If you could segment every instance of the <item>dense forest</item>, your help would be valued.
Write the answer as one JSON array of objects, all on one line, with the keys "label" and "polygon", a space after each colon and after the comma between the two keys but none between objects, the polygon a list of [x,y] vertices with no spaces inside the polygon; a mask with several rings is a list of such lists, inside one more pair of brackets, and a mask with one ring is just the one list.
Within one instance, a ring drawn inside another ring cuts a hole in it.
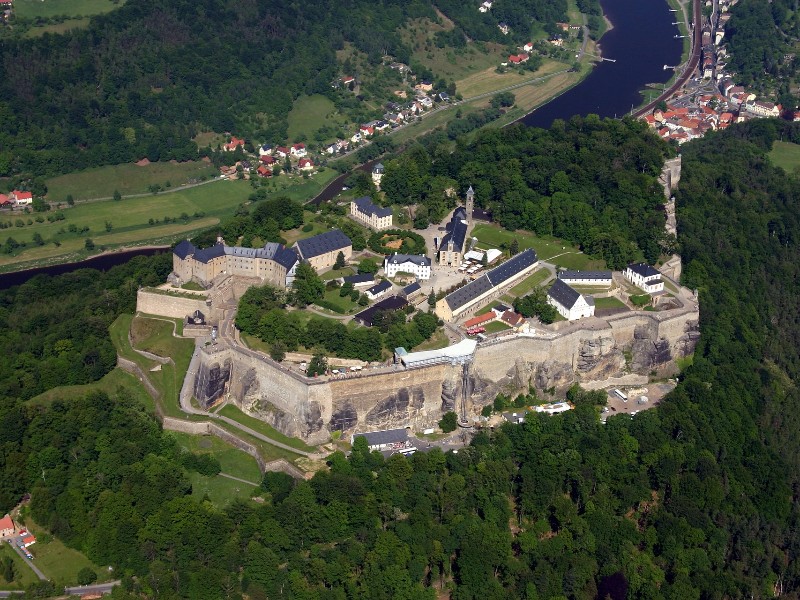
[{"label": "dense forest", "polygon": [[172,269],[171,256],[163,255],[155,258],[136,257],[124,265],[102,274],[92,269],[81,269],[54,279],[49,277],[35,277],[20,287],[0,292],[0,354],[6,358],[0,362],[0,397],[26,400],[56,386],[87,383],[99,379],[116,365],[116,353],[108,333],[108,327],[120,313],[135,311],[137,287],[161,284]]},{"label": "dense forest", "polygon": [[[367,56],[371,64],[379,64],[386,53],[407,64],[411,59],[411,48],[403,42],[398,30],[412,18],[437,18],[431,0],[351,0],[347,2],[324,0],[313,4],[257,2],[253,0],[133,0],[109,14],[93,17],[88,28],[61,35],[46,34],[37,39],[7,39],[0,42],[0,176],[38,177],[77,170],[92,166],[130,162],[146,157],[152,160],[185,160],[197,157],[197,148],[191,139],[199,130],[230,131],[258,141],[278,142],[286,139],[287,117],[294,100],[303,94],[335,94],[330,83],[342,74],[335,53],[347,45]],[[566,2],[496,0],[496,10],[479,14],[476,5],[446,2],[451,18],[469,32],[472,40],[501,40],[496,15],[518,24],[522,39],[529,35],[533,19],[551,23],[564,17]]]},{"label": "dense forest", "polygon": [[[592,394],[571,393],[577,409],[558,416],[535,415],[523,424],[480,435],[458,454],[435,451],[386,459],[356,442],[351,455],[332,454],[329,469],[302,483],[270,474],[262,484],[268,501],[260,505],[236,502],[223,510],[192,498],[183,460],[171,439],[162,434],[153,416],[134,406],[123,391],[111,398],[96,393],[82,400],[34,407],[25,403],[20,388],[3,388],[0,497],[5,511],[26,491],[32,494],[31,514],[68,544],[82,550],[98,564],[112,564],[124,578],[115,598],[300,598],[307,599],[386,598],[433,599],[448,589],[452,598],[590,599],[610,593],[616,598],[697,599],[796,597],[800,591],[799,432],[800,315],[800,180],[772,166],[765,156],[775,138],[800,139],[798,125],[762,120],[739,125],[683,146],[683,177],[677,199],[686,284],[699,289],[702,306],[700,344],[677,389],[656,409],[600,423]],[[25,345],[26,361],[42,370],[49,353],[16,332],[26,328],[28,338],[45,338],[57,312],[66,329],[58,336],[81,345],[81,324],[94,315],[106,322],[117,312],[130,309],[138,278],[157,277],[168,265],[159,257],[90,277],[83,273],[40,279],[0,295],[4,311],[3,334]],[[18,349],[5,345],[6,356],[16,356]]]},{"label": "dense forest", "polygon": [[794,108],[797,104],[797,97],[792,92],[792,81],[797,71],[797,60],[792,52],[794,41],[800,37],[800,28],[795,3],[787,0],[775,0],[768,2],[757,0],[743,0],[731,8],[732,17],[725,29],[730,59],[729,68],[736,73],[736,81],[761,93],[774,93],[785,108]]},{"label": "dense forest", "polygon": [[450,144],[435,144],[435,134],[426,148],[418,146],[385,163],[386,173],[380,185],[390,202],[403,205],[420,204],[432,222],[438,222],[455,203],[448,190],[456,189],[462,198],[469,184],[473,186],[477,204],[492,213],[494,220],[509,229],[526,229],[541,235],[552,235],[579,244],[586,253],[605,259],[610,267],[617,269],[634,260],[645,259],[653,263],[662,252],[669,252],[675,242],[664,235],[663,193],[656,179],[670,148],[654,136],[643,123],[627,119],[620,121],[590,116],[555,122],[550,130],[529,128],[522,125],[479,132],[472,143],[458,143],[454,152],[449,152]]}]

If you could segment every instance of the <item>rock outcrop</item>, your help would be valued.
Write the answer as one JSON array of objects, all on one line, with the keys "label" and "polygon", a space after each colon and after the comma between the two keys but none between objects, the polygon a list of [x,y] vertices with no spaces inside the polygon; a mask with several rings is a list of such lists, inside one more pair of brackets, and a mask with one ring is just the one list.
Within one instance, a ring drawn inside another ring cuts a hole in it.
[{"label": "rock outcrop", "polygon": [[601,379],[617,373],[623,368],[625,361],[622,351],[618,346],[613,336],[607,335],[581,341],[576,362],[576,371],[583,377],[595,379]]},{"label": "rock outcrop", "polygon": [[207,409],[223,396],[226,386],[231,378],[232,363],[231,359],[226,359],[221,365],[219,362],[205,363],[201,363],[198,374],[195,378],[193,394],[202,408]]}]

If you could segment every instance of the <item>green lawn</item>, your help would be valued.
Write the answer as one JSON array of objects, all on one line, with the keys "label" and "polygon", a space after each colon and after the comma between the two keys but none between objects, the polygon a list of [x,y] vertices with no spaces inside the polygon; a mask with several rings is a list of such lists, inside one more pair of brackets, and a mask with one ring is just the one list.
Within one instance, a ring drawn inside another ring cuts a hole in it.
[{"label": "green lawn", "polygon": [[220,463],[224,473],[250,481],[260,483],[262,477],[258,465],[253,457],[218,438],[214,436],[197,436],[179,432],[169,431],[168,435],[177,441],[179,446],[185,450],[197,454],[207,453],[213,455]]},{"label": "green lawn", "polygon": [[192,495],[195,499],[200,500],[206,496],[216,507],[221,508],[227,505],[233,500],[237,498],[246,500],[259,493],[260,487],[250,485],[218,475],[214,477],[203,476],[196,472],[190,472],[189,477],[192,487]]},{"label": "green lawn", "polygon": [[34,557],[35,564],[48,578],[58,585],[77,585],[77,573],[84,567],[89,567],[97,573],[99,583],[113,579],[106,568],[101,568],[94,564],[85,556],[76,550],[67,547],[59,540],[34,523],[29,516],[25,521],[25,525],[37,538],[37,542],[29,548]]},{"label": "green lawn", "polygon": [[40,580],[28,565],[10,545],[3,542],[0,546],[0,558],[11,557],[14,563],[16,575],[14,581],[10,583],[5,581],[0,575],[0,589],[5,590],[23,589],[27,586]]},{"label": "green lawn", "polygon": [[788,142],[779,141],[775,141],[771,150],[768,155],[769,159],[774,165],[782,168],[788,173],[794,173],[800,166],[800,145]]},{"label": "green lawn", "polygon": [[228,404],[218,412],[222,415],[232,419],[274,440],[304,451],[315,451],[314,447],[309,446],[299,439],[287,436],[278,431],[263,421],[245,414],[234,405]]},{"label": "green lawn", "polygon": [[176,364],[162,364],[160,371],[149,371],[159,363],[148,359],[133,350],[129,342],[128,335],[134,316],[127,313],[119,316],[109,328],[112,341],[119,354],[139,365],[151,382],[162,394],[160,405],[165,415],[190,420],[201,420],[201,417],[186,416],[179,408],[178,396],[193,350],[194,344],[192,340],[175,338],[171,336],[172,327],[170,323],[148,319],[144,321],[154,321],[151,334],[137,343],[137,348],[171,357]]},{"label": "green lawn", "polygon": [[607,309],[626,308],[626,305],[617,298],[612,296],[613,297],[599,298],[595,298],[595,305],[596,309]]},{"label": "green lawn", "polygon": [[104,0],[14,0],[14,10],[18,17],[32,19],[38,17],[50,17],[63,15],[74,17],[87,16],[109,12],[123,4],[118,1]]},{"label": "green lawn", "polygon": [[413,348],[414,352],[418,351],[439,349],[447,347],[450,343],[448,338],[444,331],[440,328],[432,336],[432,337],[421,344]]},{"label": "green lawn", "polygon": [[98,198],[111,198],[115,190],[124,196],[131,194],[148,193],[150,184],[157,184],[163,187],[168,181],[174,188],[202,178],[210,179],[219,174],[212,165],[202,161],[188,161],[183,163],[155,162],[145,166],[140,166],[131,163],[94,168],[49,179],[45,182],[48,188],[48,202],[65,202],[67,195],[71,194],[76,201]]},{"label": "green lawn", "polygon": [[351,312],[357,308],[361,308],[358,304],[352,301],[349,295],[341,298],[340,294],[339,288],[325,291],[324,300],[337,308],[339,313],[344,314]]},{"label": "green lawn", "polygon": [[538,237],[528,232],[520,231],[511,232],[493,224],[480,223],[475,226],[472,232],[473,236],[478,238],[479,242],[478,246],[482,248],[491,247],[499,247],[503,244],[509,244],[516,238],[521,250],[532,248],[536,251],[539,259],[554,263],[568,268],[583,269],[596,269],[604,267],[604,261],[593,259],[581,253],[579,249],[564,241],[551,238]]},{"label": "green lawn", "polygon": [[346,268],[335,270],[331,270],[327,272],[320,275],[320,278],[324,281],[328,281],[346,276],[352,275],[355,271],[349,267],[344,267]]},{"label": "green lawn", "polygon": [[501,321],[494,321],[489,323],[485,327],[486,333],[495,333],[503,331],[510,329],[510,327],[506,324]]},{"label": "green lawn", "polygon": [[194,348],[194,341],[190,339],[178,338],[173,335],[175,324],[170,320],[164,320],[140,316],[136,316],[132,321],[131,328],[131,338],[135,347],[166,358],[170,357],[177,361],[176,357],[191,356]]},{"label": "green lawn", "polygon": [[546,269],[540,268],[521,282],[510,289],[510,293],[518,297],[524,296],[529,293],[537,286],[543,283],[552,274]]},{"label": "green lawn", "polygon": [[317,94],[310,96],[302,96],[295,101],[288,117],[288,138],[293,141],[304,135],[306,139],[311,139],[314,133],[329,122],[329,115],[335,111],[334,103],[324,96]]},{"label": "green lawn", "polygon": [[90,384],[66,386],[62,386],[51,389],[31,399],[29,404],[48,405],[55,400],[68,401],[75,398],[80,398],[93,391],[101,391],[112,397],[116,396],[122,387],[134,400],[139,402],[150,411],[155,411],[155,402],[140,383],[134,376],[119,368],[115,368],[98,381]]}]

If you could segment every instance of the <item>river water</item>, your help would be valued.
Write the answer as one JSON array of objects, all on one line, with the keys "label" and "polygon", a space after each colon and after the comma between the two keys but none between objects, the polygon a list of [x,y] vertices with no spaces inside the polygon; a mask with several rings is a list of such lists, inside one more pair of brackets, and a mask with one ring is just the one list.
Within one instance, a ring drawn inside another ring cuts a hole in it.
[{"label": "river water", "polygon": [[600,39],[602,57],[616,60],[616,62],[603,61],[595,66],[590,74],[579,84],[520,120],[525,125],[548,128],[555,119],[567,119],[576,114],[597,114],[602,117],[621,117],[643,102],[640,92],[650,83],[666,83],[672,75],[672,71],[663,69],[664,64],[675,66],[681,62],[683,40],[673,38],[679,32],[677,26],[672,24],[680,13],[671,13],[665,0],[600,0],[603,10],[613,27]]}]

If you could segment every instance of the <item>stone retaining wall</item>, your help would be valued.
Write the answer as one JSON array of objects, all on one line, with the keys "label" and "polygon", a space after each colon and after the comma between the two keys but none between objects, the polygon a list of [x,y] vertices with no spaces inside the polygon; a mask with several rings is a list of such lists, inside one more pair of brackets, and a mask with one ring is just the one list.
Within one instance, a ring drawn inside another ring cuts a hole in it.
[{"label": "stone retaining wall", "polygon": [[205,299],[199,296],[197,299],[192,298],[169,295],[141,289],[137,293],[137,304],[136,308],[137,312],[182,319],[198,310],[204,314],[209,313],[209,309]]}]

